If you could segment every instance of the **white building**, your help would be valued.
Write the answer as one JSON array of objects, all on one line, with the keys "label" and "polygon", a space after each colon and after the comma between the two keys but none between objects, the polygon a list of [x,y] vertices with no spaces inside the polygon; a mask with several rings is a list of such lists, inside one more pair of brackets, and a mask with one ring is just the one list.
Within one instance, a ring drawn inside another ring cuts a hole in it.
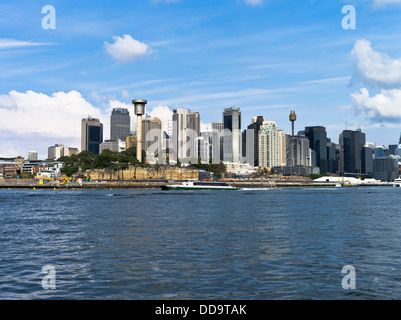
[{"label": "white building", "polygon": [[29,152],[28,153],[28,161],[34,161],[38,160],[38,153],[35,151],[31,151]]},{"label": "white building", "polygon": [[223,162],[226,167],[226,172],[228,173],[232,173],[238,175],[248,175],[256,173],[256,168],[247,163],[233,162]]},{"label": "white building", "polygon": [[57,144],[48,148],[48,156],[47,158],[52,160],[56,160],[65,155],[64,150],[64,145],[62,144]]},{"label": "white building", "polygon": [[279,132],[276,125],[275,121],[264,121],[262,126],[260,127],[259,140],[259,166],[263,168],[269,168],[281,165],[280,157],[280,139]]},{"label": "white building", "polygon": [[99,145],[99,153],[101,153],[105,150],[107,149],[113,152],[121,152],[126,150],[126,142],[118,139],[118,141],[111,140],[107,140]]}]

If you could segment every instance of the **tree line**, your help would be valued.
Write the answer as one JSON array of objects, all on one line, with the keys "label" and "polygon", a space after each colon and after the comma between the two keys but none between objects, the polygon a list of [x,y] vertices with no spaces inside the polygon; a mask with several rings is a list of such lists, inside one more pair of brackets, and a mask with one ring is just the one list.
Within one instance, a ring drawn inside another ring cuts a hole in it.
[{"label": "tree line", "polygon": [[[90,151],[83,151],[76,155],[66,156],[61,157],[57,160],[63,163],[61,171],[69,177],[80,170],[84,171],[94,169],[121,170],[128,169],[130,165],[146,167],[152,167],[152,166],[140,163],[137,159],[136,152],[136,148],[135,146],[121,152],[114,152],[107,149],[97,156]],[[209,172],[213,172],[215,177],[221,178],[226,170],[225,165],[221,162],[218,164],[201,164],[200,160],[195,164],[190,164],[190,167],[202,170]],[[146,159],[146,152],[142,149],[142,158]],[[156,163],[153,167],[158,170],[160,168],[160,164]],[[176,166],[180,167],[181,165],[178,159]]]}]

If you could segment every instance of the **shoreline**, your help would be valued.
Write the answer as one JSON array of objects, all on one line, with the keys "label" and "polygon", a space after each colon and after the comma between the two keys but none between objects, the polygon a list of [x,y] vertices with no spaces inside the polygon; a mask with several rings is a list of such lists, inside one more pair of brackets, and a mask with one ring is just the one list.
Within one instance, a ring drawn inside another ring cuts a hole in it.
[{"label": "shoreline", "polygon": [[[0,182],[0,189],[75,189],[154,189],[159,189],[163,185],[182,182],[183,181],[150,181],[97,181],[78,183],[73,183],[69,182],[64,184],[53,182],[49,182],[41,184],[37,181],[31,181],[27,182],[23,181],[11,182],[4,181]],[[234,182],[227,182],[231,185],[241,188],[303,188],[308,187],[312,188],[317,187],[336,187],[336,183],[330,182],[298,181],[247,181],[236,181]],[[394,186],[390,183],[382,183],[380,184],[369,184],[345,186],[342,187],[359,187],[378,186],[385,187]]]}]

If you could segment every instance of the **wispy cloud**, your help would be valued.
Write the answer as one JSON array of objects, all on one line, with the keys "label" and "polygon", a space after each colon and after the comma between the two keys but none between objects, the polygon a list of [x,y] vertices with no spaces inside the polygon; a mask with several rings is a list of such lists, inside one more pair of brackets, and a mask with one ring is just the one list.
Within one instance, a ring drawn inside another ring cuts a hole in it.
[{"label": "wispy cloud", "polygon": [[257,6],[262,4],[263,2],[263,0],[244,0],[244,2],[252,6]]},{"label": "wispy cloud", "polygon": [[379,8],[383,8],[389,6],[387,5],[401,4],[401,0],[374,0],[373,3],[374,7]]},{"label": "wispy cloud", "polygon": [[0,39],[0,50],[5,49],[19,48],[24,47],[28,47],[41,46],[50,45],[50,43],[40,42],[24,41],[12,39]]},{"label": "wispy cloud", "polygon": [[304,85],[313,84],[330,84],[338,82],[344,82],[348,80],[348,81],[352,78],[349,76],[345,76],[343,77],[336,77],[332,78],[320,79],[308,81],[301,82],[300,84],[306,84]]}]

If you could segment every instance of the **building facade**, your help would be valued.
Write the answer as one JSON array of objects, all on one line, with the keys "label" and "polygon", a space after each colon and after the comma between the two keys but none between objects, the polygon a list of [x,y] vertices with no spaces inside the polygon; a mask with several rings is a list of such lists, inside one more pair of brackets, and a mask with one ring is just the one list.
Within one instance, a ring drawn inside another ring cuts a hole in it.
[{"label": "building facade", "polygon": [[163,129],[162,131],[163,126],[162,121],[158,118],[147,118],[142,121],[142,144],[143,148],[148,156],[156,157],[160,154],[162,150],[163,140]]},{"label": "building facade", "polygon": [[103,125],[99,119],[91,118],[91,117],[82,119],[81,126],[81,151],[86,151],[84,150],[90,151],[95,155],[99,154],[100,149],[100,145],[103,141]]},{"label": "building facade", "polygon": [[258,167],[259,165],[259,137],[258,139],[260,129],[263,124],[264,120],[263,116],[259,116],[252,119],[252,123],[249,125],[245,131],[245,162],[250,164],[251,166]]},{"label": "building facade", "polygon": [[312,157],[311,150],[309,146],[309,139],[303,136],[288,136],[287,166],[295,167],[296,166],[312,167]]},{"label": "building facade", "polygon": [[259,138],[259,167],[266,168],[271,168],[276,166],[280,166],[280,139],[278,130],[275,122],[271,121],[264,121],[260,129]]},{"label": "building facade", "polygon": [[128,109],[124,108],[114,108],[111,115],[110,120],[110,140],[112,140],[116,141],[119,139],[125,141],[126,139],[130,134],[131,121],[130,116]]},{"label": "building facade", "polygon": [[319,167],[321,174],[325,174],[328,172],[327,157],[327,133],[325,127],[318,126],[305,127],[305,135],[309,140],[309,144],[311,149],[315,152],[316,160],[316,166]]},{"label": "building facade", "polygon": [[52,160],[56,160],[65,155],[65,149],[63,144],[57,144],[48,148],[48,156],[47,158]]},{"label": "building facade", "polygon": [[362,171],[362,163],[361,159],[362,153],[362,149],[364,148],[366,141],[366,135],[359,130],[355,131],[349,130],[345,130],[340,134],[339,143],[340,141],[341,159],[340,163],[341,165],[340,172],[344,174],[349,174],[358,175],[365,174]]},{"label": "building facade", "polygon": [[240,108],[230,107],[232,108],[226,108],[223,113],[223,160],[226,162],[241,162],[242,158],[242,145],[241,122],[241,113]]},{"label": "building facade", "polygon": [[212,157],[212,161],[216,163],[218,163],[223,160],[223,131],[224,129],[223,122],[212,122],[212,151],[213,149]]}]

